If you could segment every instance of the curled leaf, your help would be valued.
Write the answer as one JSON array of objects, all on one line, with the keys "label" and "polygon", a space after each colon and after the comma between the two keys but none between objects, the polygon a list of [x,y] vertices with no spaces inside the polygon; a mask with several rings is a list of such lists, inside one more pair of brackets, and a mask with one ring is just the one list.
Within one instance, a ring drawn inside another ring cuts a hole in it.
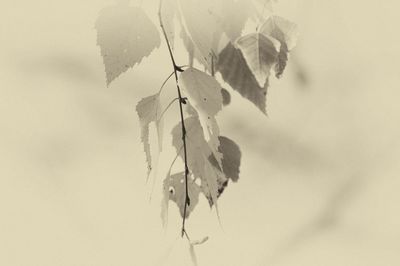
[{"label": "curled leaf", "polygon": [[265,84],[268,80],[272,68],[275,64],[277,60],[278,54],[280,47],[280,43],[275,39],[271,37],[265,35],[261,33],[253,33],[244,36],[240,38],[236,42],[237,46],[241,51],[246,61],[249,68],[252,72],[258,82],[260,86],[265,86]]},{"label": "curled leaf", "polygon": [[157,129],[158,136],[159,152],[162,148],[163,122],[164,121],[160,118],[161,112],[161,106],[160,102],[159,93],[151,96],[144,98],[137,104],[136,109],[139,117],[141,128],[141,139],[143,143],[146,156],[146,159],[148,167],[147,178],[152,170],[152,160],[150,151],[149,136],[149,127],[150,123],[154,122]]},{"label": "curled leaf", "polygon": [[276,77],[279,78],[281,77],[283,73],[287,63],[289,55],[289,51],[295,47],[297,41],[298,33],[298,28],[296,24],[278,16],[272,16],[261,26],[260,32],[266,35],[270,36],[274,38],[280,42],[280,47],[277,64],[275,65],[275,69]]}]

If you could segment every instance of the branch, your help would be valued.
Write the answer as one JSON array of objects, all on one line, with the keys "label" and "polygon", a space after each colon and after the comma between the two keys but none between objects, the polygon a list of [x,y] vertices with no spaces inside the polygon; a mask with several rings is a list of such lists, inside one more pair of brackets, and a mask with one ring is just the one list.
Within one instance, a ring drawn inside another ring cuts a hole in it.
[{"label": "branch", "polygon": [[190,200],[188,190],[188,178],[189,170],[187,160],[187,155],[186,134],[186,130],[183,113],[183,106],[186,102],[185,98],[183,98],[180,90],[178,76],[178,72],[183,72],[183,69],[176,64],[175,59],[172,52],[171,46],[162,21],[161,10],[162,4],[162,0],[160,0],[159,5],[159,10],[158,14],[159,18],[160,26],[162,30],[168,49],[173,67],[178,95],[180,111],[180,115],[182,128],[182,139],[184,152],[185,174],[185,195],[186,193],[184,208],[182,227],[181,233],[182,237],[186,235],[187,237],[187,233],[185,229],[185,224],[187,213],[187,208],[190,204]]}]

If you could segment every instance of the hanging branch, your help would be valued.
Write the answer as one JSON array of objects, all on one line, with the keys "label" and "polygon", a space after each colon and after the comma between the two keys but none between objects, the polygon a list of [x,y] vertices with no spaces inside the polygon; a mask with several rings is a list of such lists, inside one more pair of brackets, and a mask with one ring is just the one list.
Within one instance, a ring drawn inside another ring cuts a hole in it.
[{"label": "hanging branch", "polygon": [[161,14],[162,0],[160,0],[159,5],[159,11],[158,13],[160,25],[167,45],[173,67],[176,84],[179,102],[180,114],[182,129],[182,138],[184,154],[185,174],[185,200],[183,216],[181,236],[185,236],[189,239],[185,228],[185,224],[187,213],[187,208],[190,204],[190,200],[188,190],[188,180],[189,170],[187,160],[187,156],[186,133],[186,129],[184,120],[183,109],[183,104],[186,104],[186,98],[182,97],[181,91],[179,85],[178,72],[183,72],[182,68],[177,65],[174,57],[172,51],[170,43],[164,27]]}]

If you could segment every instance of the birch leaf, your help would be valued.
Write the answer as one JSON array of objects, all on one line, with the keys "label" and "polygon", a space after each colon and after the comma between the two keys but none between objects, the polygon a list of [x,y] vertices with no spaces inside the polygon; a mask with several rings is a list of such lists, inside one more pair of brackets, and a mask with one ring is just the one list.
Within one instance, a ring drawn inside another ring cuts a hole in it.
[{"label": "birch leaf", "polygon": [[241,34],[244,28],[247,21],[251,15],[251,5],[249,5],[248,0],[218,0],[220,1],[215,1],[211,11],[218,25],[232,42],[236,40]]},{"label": "birch leaf", "polygon": [[108,85],[121,74],[127,71],[128,69],[141,62],[143,58],[150,55],[152,51],[160,46],[160,38],[159,33],[156,27],[140,7],[132,7],[125,3],[104,8],[97,19],[95,27],[97,31],[97,43],[100,47],[104,62],[107,82]]},{"label": "birch leaf", "polygon": [[219,144],[218,138],[219,134],[219,129],[216,121],[215,116],[222,108],[223,97],[222,97],[221,86],[215,78],[201,71],[194,68],[189,68],[181,74],[180,79],[183,88],[187,94],[190,103],[192,103],[196,111],[197,110],[201,125],[204,131],[205,137],[217,159],[220,163],[222,155],[221,157],[217,151]]},{"label": "birch leaf", "polygon": [[275,64],[277,60],[280,44],[277,40],[271,37],[265,35],[261,33],[253,33],[244,36],[238,39],[236,43],[238,47],[241,51],[245,59],[250,70],[251,70],[260,86],[264,86],[268,79],[272,68]]},{"label": "birch leaf", "polygon": [[221,86],[215,78],[201,71],[194,68],[189,68],[180,75],[180,80],[183,88],[186,92],[190,101],[199,112],[206,114],[209,116],[215,116],[222,108],[222,100]]},{"label": "birch leaf", "polygon": [[243,56],[241,51],[232,44],[228,42],[228,44],[221,52],[218,57],[218,60],[216,66],[216,70],[220,72],[224,81],[230,85],[233,89],[239,92],[242,96],[250,101],[260,109],[264,113],[266,113],[266,98],[268,85],[267,81],[264,87],[260,86],[249,68]]},{"label": "birch leaf", "polygon": [[136,109],[139,117],[141,128],[141,139],[143,143],[148,167],[147,178],[152,170],[152,160],[150,151],[149,136],[149,124],[153,122],[155,123],[157,130],[158,136],[159,152],[162,148],[163,122],[161,118],[160,120],[161,110],[162,110],[160,101],[159,94],[157,94],[144,98],[137,104]]},{"label": "birch leaf", "polygon": [[278,57],[278,61],[275,67],[276,78],[280,78],[281,77],[287,64],[288,59],[290,50],[294,48],[296,44],[298,35],[298,28],[296,24],[278,16],[272,16],[261,26],[260,32],[266,35],[268,35],[274,38],[280,42],[280,48]]},{"label": "birch leaf", "polygon": [[[176,203],[180,211],[181,216],[184,217],[184,212],[186,193],[185,178],[184,171],[167,177],[164,181],[164,190],[168,195],[168,199]],[[188,218],[190,214],[194,209],[198,203],[201,188],[196,184],[192,178],[188,178],[188,194],[190,199],[190,203],[187,207],[186,212],[186,218]]]},{"label": "birch leaf", "polygon": [[[232,140],[224,136],[220,136],[219,139],[220,146],[218,148],[219,152],[223,154],[222,165],[222,170],[226,177],[230,179],[234,182],[237,182],[239,178],[241,159],[241,152],[239,146]],[[218,169],[220,169],[214,157],[210,156],[209,160],[212,164],[212,165]]]},{"label": "birch leaf", "polygon": [[[208,200],[211,206],[216,204],[218,196],[218,182],[226,182],[226,178],[221,171],[220,171],[213,166],[208,159],[213,153],[207,141],[205,140],[202,128],[198,117],[190,117],[185,120],[187,147],[187,156],[188,166],[195,179],[200,178],[202,191]],[[180,123],[172,130],[173,140],[173,145],[183,160],[184,155],[180,148],[182,145],[182,140],[181,125]]]},{"label": "birch leaf", "polygon": [[217,54],[218,46],[222,33],[222,32],[215,20],[215,19],[210,11],[214,1],[210,0],[179,0],[182,17],[182,25],[185,30],[199,52],[201,56],[200,57],[201,63],[207,67],[207,69],[211,69],[211,64],[210,59]]}]

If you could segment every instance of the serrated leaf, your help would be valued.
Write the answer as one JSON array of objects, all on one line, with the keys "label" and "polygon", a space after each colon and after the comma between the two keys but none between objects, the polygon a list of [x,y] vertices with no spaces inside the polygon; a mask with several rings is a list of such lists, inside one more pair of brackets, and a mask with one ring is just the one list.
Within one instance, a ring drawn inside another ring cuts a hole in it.
[{"label": "serrated leaf", "polygon": [[149,136],[149,127],[150,123],[154,122],[156,126],[158,134],[159,152],[162,148],[163,122],[160,118],[161,112],[161,105],[160,101],[159,94],[157,94],[144,98],[137,104],[136,109],[139,117],[141,128],[141,139],[143,143],[146,156],[146,159],[148,167],[147,178],[152,170],[152,160],[150,151]]},{"label": "serrated leaf", "polygon": [[138,7],[132,7],[127,4],[120,4],[104,8],[101,12],[96,22],[95,27],[97,31],[97,44],[100,46],[106,73],[107,85],[109,85],[113,80],[133,66],[141,62],[143,58],[150,55],[153,50],[160,46],[161,43],[159,33],[156,27],[148,17],[143,10]]},{"label": "serrated leaf", "polygon": [[[220,146],[218,147],[218,151],[223,155],[222,164],[222,170],[226,177],[230,179],[234,182],[237,182],[239,178],[241,159],[241,152],[239,146],[232,140],[224,136],[220,136],[219,139]],[[212,155],[209,159],[213,166],[219,169],[219,166]]]},{"label": "serrated leaf", "polygon": [[[176,203],[180,211],[181,216],[184,217],[184,211],[186,195],[185,177],[184,172],[181,172],[168,177],[164,181],[163,186],[164,184],[164,195],[168,194],[168,199]],[[189,177],[188,180],[188,194],[190,199],[190,203],[187,207],[186,212],[186,218],[188,218],[190,214],[194,209],[198,203],[201,188],[195,183],[193,179]]]},{"label": "serrated leaf", "polygon": [[160,8],[162,22],[169,42],[172,49],[174,49],[175,33],[175,21],[174,21],[176,14],[178,6],[177,5],[176,0],[164,0],[162,1],[161,2],[161,10]]},{"label": "serrated leaf", "polygon": [[[208,159],[213,152],[209,144],[204,137],[203,130],[198,117],[190,117],[185,120],[187,148],[187,158],[189,170],[194,176],[194,178],[200,178],[202,191],[208,200],[211,206],[216,204],[218,196],[218,182],[225,182],[226,178],[221,171],[212,166]],[[181,125],[180,123],[172,130],[173,144],[182,159],[184,158],[183,151],[179,150],[182,144],[182,138]]]},{"label": "serrated leaf", "polygon": [[216,121],[215,116],[222,108],[223,97],[222,97],[221,86],[215,78],[201,71],[194,68],[189,68],[180,75],[180,80],[183,88],[187,94],[189,101],[194,107],[198,114],[202,128],[203,128],[206,141],[208,142],[219,163],[222,156],[218,154],[217,149],[219,145],[218,137],[219,135],[219,129]]},{"label": "serrated leaf", "polygon": [[271,16],[262,26],[260,29],[260,33],[271,36],[279,41],[281,44],[279,52],[278,61],[275,67],[276,77],[280,78],[283,73],[287,63],[289,55],[289,51],[295,47],[297,41],[298,33],[298,28],[296,24],[278,16]]},{"label": "serrated leaf", "polygon": [[271,70],[277,61],[280,45],[279,41],[271,37],[265,35],[261,33],[252,33],[239,38],[236,42],[237,47],[240,49],[246,61],[249,68],[252,72],[260,86],[264,86],[270,76]]},{"label": "serrated leaf", "polygon": [[224,81],[228,83],[233,89],[239,92],[242,96],[250,101],[254,104],[264,113],[266,113],[266,98],[268,85],[267,81],[264,87],[260,86],[251,71],[248,67],[246,62],[241,52],[237,47],[236,49],[232,43],[228,43],[226,47],[222,50],[218,57],[218,60],[216,66],[216,70],[220,72]]}]

